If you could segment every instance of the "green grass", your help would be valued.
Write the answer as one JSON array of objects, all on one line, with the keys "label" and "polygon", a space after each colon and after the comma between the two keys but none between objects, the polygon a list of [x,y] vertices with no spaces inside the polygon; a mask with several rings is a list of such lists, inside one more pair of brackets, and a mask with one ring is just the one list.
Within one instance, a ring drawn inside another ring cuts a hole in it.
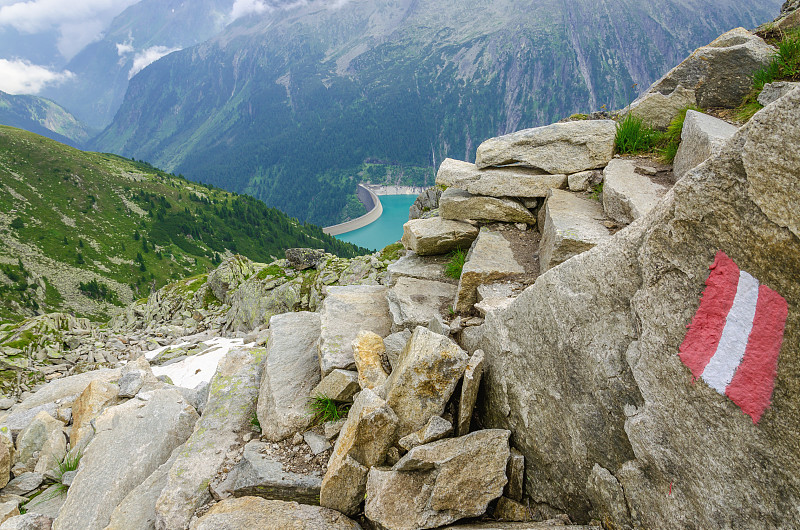
[{"label": "green grass", "polygon": [[461,249],[457,249],[450,254],[450,260],[447,264],[445,270],[445,275],[454,279],[459,279],[461,276],[463,268],[466,259],[466,255]]},{"label": "green grass", "polygon": [[309,412],[313,417],[315,425],[332,421],[336,421],[346,416],[350,408],[351,404],[338,402],[331,399],[323,395],[318,395],[309,399]]},{"label": "green grass", "polygon": [[661,140],[662,134],[646,125],[643,119],[629,112],[617,125],[615,144],[616,151],[621,154],[631,154],[652,152]]},{"label": "green grass", "polygon": [[253,415],[250,421],[251,426],[256,430],[261,433],[261,428],[259,420],[256,413],[253,413]]},{"label": "green grass", "polygon": [[593,187],[590,193],[590,198],[597,201],[601,201],[602,197],[603,187],[603,182],[599,183]]},{"label": "green grass", "polygon": [[397,242],[384,247],[380,254],[378,259],[382,261],[387,260],[391,261],[395,261],[401,257],[405,253],[405,249],[402,243]]},{"label": "green grass", "polygon": [[745,98],[740,106],[736,109],[735,118],[742,122],[746,122],[763,107],[757,100],[765,85],[778,81],[800,81],[800,30],[797,29],[783,35],[781,39],[776,43],[777,51],[770,63],[753,74],[753,87],[751,91]]},{"label": "green grass", "polygon": [[662,136],[661,144],[657,151],[664,163],[672,164],[677,153],[681,141],[681,137],[686,115],[688,110],[692,110],[702,112],[702,110],[694,105],[690,105],[682,110],[672,119],[666,131]]}]

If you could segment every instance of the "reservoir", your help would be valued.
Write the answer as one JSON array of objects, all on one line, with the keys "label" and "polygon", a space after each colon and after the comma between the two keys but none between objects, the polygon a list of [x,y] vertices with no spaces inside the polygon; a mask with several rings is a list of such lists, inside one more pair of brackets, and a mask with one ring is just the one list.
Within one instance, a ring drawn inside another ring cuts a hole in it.
[{"label": "reservoir", "polygon": [[383,213],[377,220],[362,228],[336,236],[338,239],[348,242],[373,250],[379,250],[388,245],[396,242],[403,236],[403,226],[408,220],[409,209],[416,199],[418,195],[384,195],[379,198],[383,206]]}]

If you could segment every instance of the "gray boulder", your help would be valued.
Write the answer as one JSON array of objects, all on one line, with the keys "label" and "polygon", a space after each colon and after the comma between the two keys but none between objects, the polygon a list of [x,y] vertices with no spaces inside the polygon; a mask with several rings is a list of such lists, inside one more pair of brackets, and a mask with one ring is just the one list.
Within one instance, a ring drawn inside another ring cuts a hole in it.
[{"label": "gray boulder", "polygon": [[265,454],[266,443],[258,441],[252,441],[245,445],[242,458],[236,466],[229,472],[234,476],[233,487],[233,494],[237,497],[259,497],[270,500],[294,501],[312,505],[319,503],[321,482],[321,477],[295,473],[283,470],[281,462],[274,458]]},{"label": "gray boulder", "polygon": [[287,502],[276,500],[267,500],[255,497],[245,497],[234,499],[227,499],[215,505],[204,515],[191,524],[189,530],[240,530],[247,529],[270,530],[360,530],[361,528],[356,522],[333,510],[314,506],[301,505],[296,502]]},{"label": "gray boulder", "polygon": [[473,195],[466,191],[455,188],[448,188],[442,195],[440,202],[440,214],[443,219],[454,220],[481,220],[535,224],[535,217],[518,200],[507,198],[501,198]]},{"label": "gray boulder", "polygon": [[213,271],[208,275],[207,286],[217,299],[226,304],[230,304],[232,300],[232,295],[238,288],[242,284],[254,274],[258,270],[258,266],[254,262],[243,256],[237,255],[226,259]]},{"label": "gray boulder", "polygon": [[736,132],[738,128],[712,116],[692,110],[687,110],[681,137],[681,143],[674,159],[674,173],[676,178],[681,178],[692,169],[699,165],[711,156],[719,153],[727,142]]},{"label": "gray boulder", "polygon": [[17,476],[9,482],[2,490],[2,495],[26,495],[39,487],[42,483],[44,479],[43,474],[34,472],[26,472]]},{"label": "gray boulder", "polygon": [[602,197],[603,207],[606,215],[615,221],[622,224],[629,224],[649,212],[667,192],[667,188],[654,182],[651,178],[636,171],[637,167],[633,161],[625,159],[613,159],[604,170],[604,184]]},{"label": "gray boulder", "polygon": [[433,319],[440,319],[443,314],[447,314],[447,308],[452,306],[457,290],[454,284],[403,277],[389,290],[387,297],[390,312],[393,320],[392,331],[395,332],[427,325]]},{"label": "gray boulder", "polygon": [[360,390],[358,379],[358,372],[338,369],[332,371],[319,382],[310,393],[308,397],[323,396],[335,401],[342,402],[351,402],[356,393]]},{"label": "gray boulder", "polygon": [[46,411],[41,411],[25,429],[21,431],[17,438],[16,456],[15,460],[25,465],[27,469],[43,474],[48,471],[55,468],[57,464],[66,452],[66,438],[63,430],[64,424],[51,416]]},{"label": "gray boulder", "polygon": [[430,217],[439,208],[439,200],[443,190],[439,187],[433,187],[427,189],[417,197],[414,203],[409,209],[409,215],[408,219],[410,220]]},{"label": "gray boulder", "polygon": [[541,170],[551,174],[570,174],[605,166],[614,154],[614,141],[616,133],[615,121],[610,120],[587,120],[553,124],[548,126],[524,130],[485,141],[477,148],[476,165],[481,169],[489,167],[517,164]]},{"label": "gray boulder", "polygon": [[470,359],[464,373],[461,390],[456,427],[456,436],[463,436],[469,433],[470,426],[473,412],[477,399],[484,367],[485,357],[483,350],[477,350]]},{"label": "gray boulder", "polygon": [[758,103],[764,106],[768,105],[787,94],[799,86],[800,86],[800,83],[796,82],[779,81],[779,82],[768,83],[763,88],[758,97]]},{"label": "gray boulder", "polygon": [[490,196],[499,198],[506,197],[546,197],[548,190],[552,188],[563,188],[567,182],[566,174],[553,175],[540,171],[516,167],[479,169],[475,164],[449,159],[443,161],[437,174],[436,183],[443,186],[454,187],[468,192],[474,195]]},{"label": "gray boulder", "polygon": [[389,284],[393,286],[397,283],[399,279],[404,277],[435,281],[446,281],[448,277],[444,274],[446,266],[449,261],[449,257],[440,255],[428,256],[419,256],[415,252],[409,251],[406,256],[389,265],[387,269],[389,273]]},{"label": "gray boulder", "polygon": [[130,362],[123,367],[120,378],[118,382],[119,390],[118,395],[121,397],[133,398],[146,383],[154,384],[156,379],[146,358],[143,355],[134,361]]},{"label": "gray boulder", "polygon": [[182,448],[175,449],[169,459],[127,495],[113,511],[108,526],[103,530],[126,530],[134,528],[138,530],[155,530],[156,516],[155,506],[158,499],[166,485],[170,470]]},{"label": "gray boulder", "polygon": [[39,514],[26,514],[22,515],[18,515],[8,519],[0,525],[0,530],[51,530],[53,521],[53,519],[45,515]]},{"label": "gray boulder", "polygon": [[407,451],[408,451],[418,446],[434,442],[446,437],[453,433],[453,424],[440,416],[433,416],[423,428],[404,437],[398,441],[398,446]]},{"label": "gray boulder", "polygon": [[479,230],[470,224],[465,222],[444,219],[440,217],[412,220],[404,225],[404,234],[401,241],[405,248],[414,252],[420,256],[446,254],[456,249],[468,247],[477,236]]},{"label": "gray boulder", "polygon": [[324,258],[326,252],[322,249],[298,248],[293,248],[285,250],[285,256],[291,266],[298,270],[304,270],[316,267],[319,262]]}]

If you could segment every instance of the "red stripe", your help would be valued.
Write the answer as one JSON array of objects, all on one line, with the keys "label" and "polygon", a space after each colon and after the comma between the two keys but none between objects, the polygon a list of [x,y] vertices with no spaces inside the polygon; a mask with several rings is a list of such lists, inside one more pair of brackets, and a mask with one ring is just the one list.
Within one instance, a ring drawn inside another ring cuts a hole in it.
[{"label": "red stripe", "polygon": [[733,304],[738,285],[740,271],[736,265],[724,252],[719,251],[716,256],[714,264],[710,267],[711,272],[707,280],[700,307],[690,325],[689,330],[680,348],[680,357],[683,362],[691,371],[695,377],[700,377],[716,350],[725,325],[727,316]]},{"label": "red stripe", "polygon": [[759,288],[759,294],[754,322],[742,362],[732,380],[726,389],[726,395],[757,423],[770,404],[777,372],[778,358],[782,344],[788,312],[788,306],[786,300],[773,290],[763,285]]}]

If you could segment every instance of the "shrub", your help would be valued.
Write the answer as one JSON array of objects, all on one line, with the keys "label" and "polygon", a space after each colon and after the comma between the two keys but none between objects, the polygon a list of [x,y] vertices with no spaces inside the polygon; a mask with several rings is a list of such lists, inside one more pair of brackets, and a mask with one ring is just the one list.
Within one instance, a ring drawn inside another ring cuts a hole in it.
[{"label": "shrub", "polygon": [[445,274],[449,277],[456,279],[460,278],[462,273],[463,267],[465,263],[466,255],[461,249],[457,249],[451,253],[450,260],[445,269]]},{"label": "shrub", "polygon": [[622,121],[617,123],[617,128],[615,140],[616,151],[621,154],[631,154],[647,152],[651,152],[660,141],[662,134],[646,125],[643,119],[629,112]]},{"label": "shrub", "polygon": [[17,230],[24,228],[25,225],[23,219],[19,217],[16,217],[11,221],[10,226],[11,228]]}]

